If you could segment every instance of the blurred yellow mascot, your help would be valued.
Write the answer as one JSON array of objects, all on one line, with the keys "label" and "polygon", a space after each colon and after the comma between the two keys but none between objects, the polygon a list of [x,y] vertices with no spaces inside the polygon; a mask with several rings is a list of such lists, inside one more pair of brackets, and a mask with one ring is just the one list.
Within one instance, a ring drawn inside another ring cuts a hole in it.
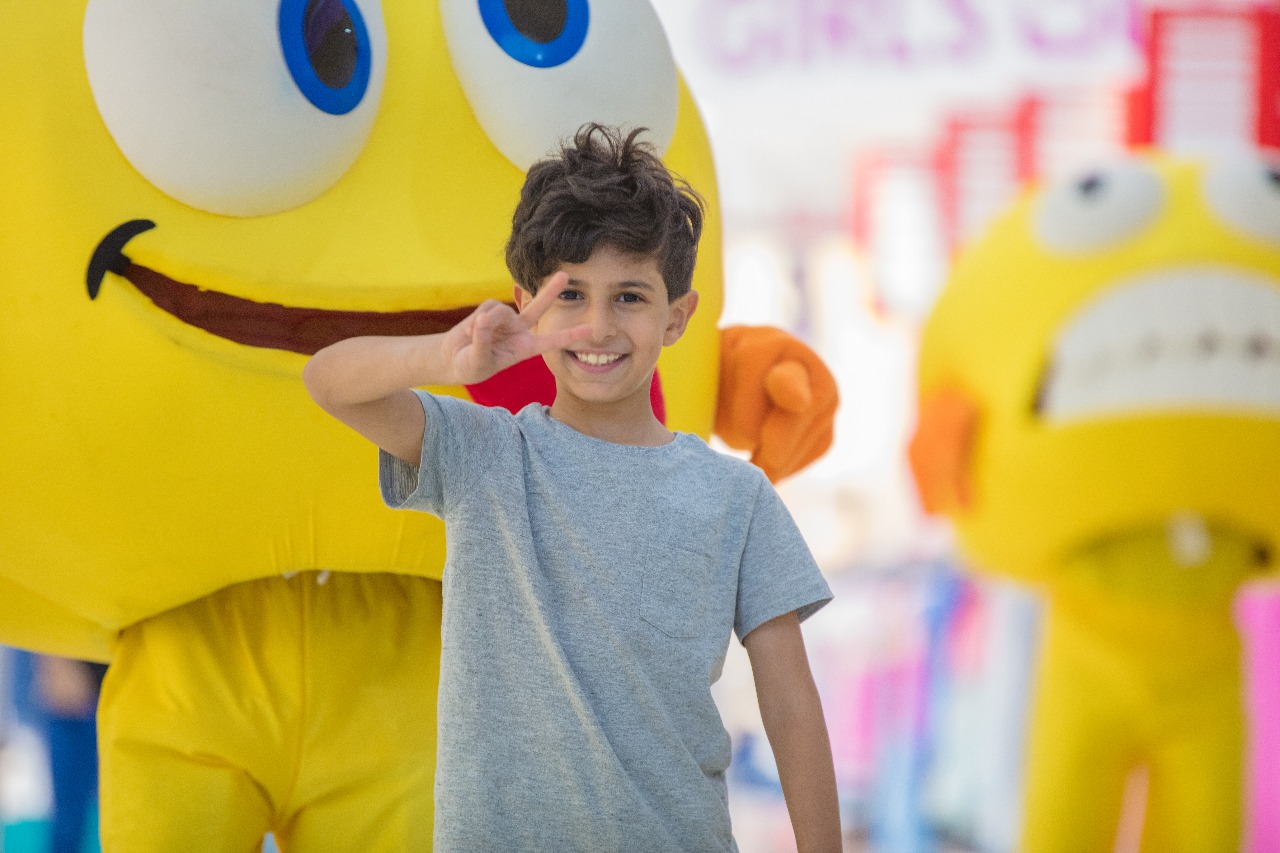
[{"label": "blurred yellow mascot", "polygon": [[[726,331],[735,354],[721,357],[721,265],[714,177],[705,133],[648,0],[567,0],[537,4],[484,0],[88,0],[51,3],[5,2],[0,180],[0,254],[5,258],[0,334],[0,641],[63,655],[111,661],[100,708],[103,843],[108,851],[255,851],[269,830],[287,851],[429,850],[431,838],[442,528],[428,517],[382,508],[371,450],[310,404],[298,378],[307,355],[328,342],[357,333],[415,333],[448,327],[484,299],[512,296],[501,254],[524,169],[587,120],[647,127],[669,164],[709,197],[709,230],[695,282],[704,307],[654,383],[654,400],[676,430],[732,434],[775,479],[802,467],[827,447],[836,395],[830,374],[804,345],[754,328]],[[554,387],[539,361],[481,386],[445,390],[516,409]],[[723,381],[742,393],[719,395]]]},{"label": "blurred yellow mascot", "polygon": [[1056,186],[1030,191],[960,258],[923,332],[919,371],[920,411],[910,457],[925,508],[953,518],[962,552],[979,568],[1039,584],[1047,605],[1029,752],[1023,853],[1112,851],[1128,773],[1143,765],[1149,773],[1142,849],[1154,853],[1223,853],[1240,849],[1244,777],[1240,647],[1232,619],[1232,596],[1242,581],[1267,568],[1280,541],[1280,226],[1280,163],[1251,152],[1213,162],[1141,154]]}]

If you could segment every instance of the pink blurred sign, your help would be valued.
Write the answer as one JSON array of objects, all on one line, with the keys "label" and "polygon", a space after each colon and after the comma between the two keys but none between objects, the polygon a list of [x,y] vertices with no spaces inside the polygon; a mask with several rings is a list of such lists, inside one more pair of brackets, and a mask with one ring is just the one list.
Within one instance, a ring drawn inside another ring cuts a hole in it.
[{"label": "pink blurred sign", "polygon": [[1246,853],[1272,853],[1280,849],[1280,584],[1248,587],[1238,599],[1237,616],[1243,639],[1246,693],[1250,738],[1248,762]]}]

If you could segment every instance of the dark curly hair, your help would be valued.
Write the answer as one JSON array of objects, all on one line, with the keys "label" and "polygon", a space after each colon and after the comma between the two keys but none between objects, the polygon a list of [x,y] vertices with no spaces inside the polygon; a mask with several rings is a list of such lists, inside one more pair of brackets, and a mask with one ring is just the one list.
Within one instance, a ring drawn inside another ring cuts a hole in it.
[{"label": "dark curly hair", "polygon": [[646,128],[635,129],[623,136],[621,130],[592,122],[580,128],[571,143],[563,143],[559,155],[535,163],[528,171],[512,221],[512,230],[506,246],[506,263],[515,281],[530,294],[563,263],[583,263],[602,244],[626,254],[655,258],[671,302],[690,291],[704,215],[704,199],[681,178],[670,173],[650,144],[640,139]]}]

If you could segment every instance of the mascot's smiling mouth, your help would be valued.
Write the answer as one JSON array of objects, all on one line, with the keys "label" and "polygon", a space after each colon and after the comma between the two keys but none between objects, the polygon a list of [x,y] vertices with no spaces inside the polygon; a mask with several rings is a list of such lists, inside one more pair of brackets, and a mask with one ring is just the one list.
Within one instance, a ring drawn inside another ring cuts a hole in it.
[{"label": "mascot's smiling mouth", "polygon": [[106,272],[112,272],[128,280],[155,305],[181,321],[222,338],[249,346],[276,349],[309,355],[338,340],[361,335],[409,335],[439,333],[453,327],[473,311],[474,306],[445,310],[429,310],[394,312],[348,311],[294,307],[271,303],[261,303],[179,282],[151,269],[136,265],[123,253],[124,246],[137,235],[156,226],[150,220],[131,220],[110,231],[94,250],[85,278],[90,299],[96,299]]}]

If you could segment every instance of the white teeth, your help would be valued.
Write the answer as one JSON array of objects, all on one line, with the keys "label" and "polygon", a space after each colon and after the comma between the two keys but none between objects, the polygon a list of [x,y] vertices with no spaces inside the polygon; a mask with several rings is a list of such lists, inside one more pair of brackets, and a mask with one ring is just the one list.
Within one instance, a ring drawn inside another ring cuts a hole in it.
[{"label": "white teeth", "polygon": [[1169,551],[1177,563],[1184,567],[1192,567],[1204,563],[1212,551],[1212,538],[1204,519],[1196,513],[1182,512],[1173,515],[1167,522],[1167,535]]},{"label": "white teeth", "polygon": [[621,356],[617,354],[589,353],[574,353],[577,359],[593,366],[598,366],[612,363],[618,360]]},{"label": "white teeth", "polygon": [[1145,277],[1116,288],[1087,305],[1068,322],[1059,335],[1038,404],[1042,417],[1051,422],[1170,410],[1265,412],[1280,416],[1280,281],[1219,268],[1201,268]]}]

